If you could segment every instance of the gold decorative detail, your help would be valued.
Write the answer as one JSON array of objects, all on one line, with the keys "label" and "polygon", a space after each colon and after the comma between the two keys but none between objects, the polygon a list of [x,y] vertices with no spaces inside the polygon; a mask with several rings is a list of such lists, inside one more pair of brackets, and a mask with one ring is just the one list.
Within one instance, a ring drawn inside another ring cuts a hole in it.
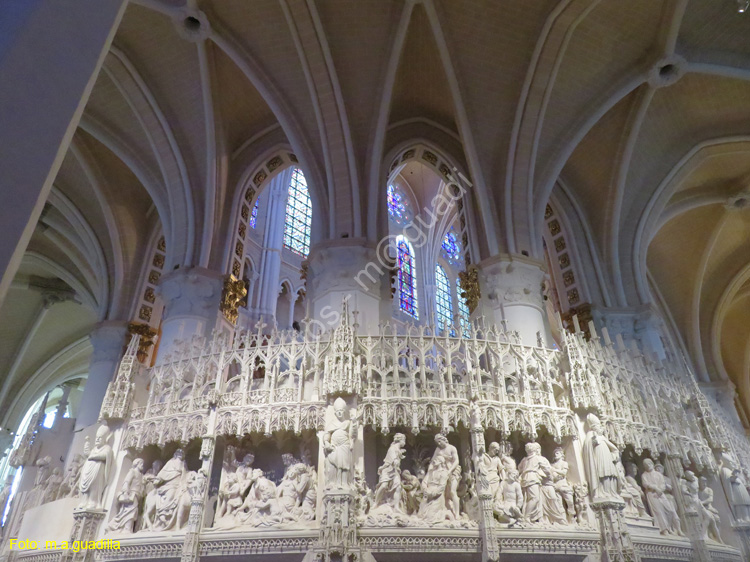
[{"label": "gold decorative detail", "polygon": [[545,209],[545,217],[544,215],[545,220],[549,219],[553,215],[553,211],[550,205],[547,205]]},{"label": "gold decorative detail", "polygon": [[392,173],[399,163],[398,159],[395,159],[390,167],[389,172]]},{"label": "gold decorative detail", "polygon": [[277,156],[276,156],[267,162],[267,167],[269,172],[272,172],[278,168],[283,164],[283,161],[281,157]]},{"label": "gold decorative detail", "polygon": [[554,240],[555,248],[558,253],[566,248],[566,243],[564,237],[559,237]]},{"label": "gold decorative detail", "polygon": [[237,241],[236,243],[235,250],[235,254],[242,259],[244,251],[244,246],[241,241]]},{"label": "gold decorative detail", "polygon": [[245,195],[245,200],[249,203],[251,202],[255,195],[255,189],[251,187],[250,187],[246,190]]},{"label": "gold decorative detail", "polygon": [[139,311],[139,319],[143,320],[147,322],[150,322],[152,314],[152,307],[146,305],[142,305]]},{"label": "gold decorative detail", "polygon": [[481,294],[479,283],[478,269],[474,266],[467,269],[467,271],[459,272],[459,283],[462,291],[461,296],[466,302],[470,312],[473,313],[477,308]]},{"label": "gold decorative detail", "polygon": [[259,186],[267,177],[267,173],[263,170],[261,170],[254,176],[253,181],[256,186]]},{"label": "gold decorative detail", "polygon": [[306,259],[301,263],[300,274],[300,279],[302,280],[306,280],[309,270],[309,263]]},{"label": "gold decorative detail", "polygon": [[164,265],[164,256],[160,254],[155,254],[153,258],[153,262],[152,262],[154,266],[161,269]]},{"label": "gold decorative detail", "polygon": [[549,229],[552,236],[555,236],[561,232],[561,228],[559,222],[556,220],[554,220],[549,223]]},{"label": "gold decorative detail", "polygon": [[249,217],[249,209],[244,203],[241,209],[241,215],[244,220],[247,221]]},{"label": "gold decorative detail", "polygon": [[226,276],[224,284],[220,308],[225,318],[233,324],[236,324],[238,317],[238,309],[241,303],[247,294],[247,289],[244,281],[238,279],[234,275]]},{"label": "gold decorative detail", "polygon": [[162,236],[157,243],[157,250],[164,252],[166,252],[166,249],[165,238]]},{"label": "gold decorative detail", "polygon": [[569,255],[566,253],[559,257],[559,263],[561,268],[564,269],[570,266],[570,260]]},{"label": "gold decorative detail", "polygon": [[154,345],[154,339],[158,333],[147,324],[137,323],[128,323],[127,346],[135,334],[140,336],[137,355],[139,361],[144,362],[148,356],[149,348]]},{"label": "gold decorative detail", "polygon": [[444,164],[441,164],[439,168],[440,173],[446,178],[446,179],[450,177],[450,171],[449,167]]},{"label": "gold decorative detail", "polygon": [[152,270],[149,274],[148,280],[151,284],[155,285],[158,283],[161,274],[157,271]]},{"label": "gold decorative detail", "polygon": [[424,160],[433,165],[436,165],[438,160],[437,156],[433,153],[429,151],[425,150],[422,156],[423,160]]},{"label": "gold decorative detail", "polygon": [[405,161],[410,159],[414,157],[416,153],[415,149],[408,149],[402,156],[402,161]]},{"label": "gold decorative detail", "polygon": [[240,238],[244,238],[246,236],[247,228],[245,224],[241,222],[238,228],[238,234]]},{"label": "gold decorative detail", "polygon": [[567,287],[575,283],[575,278],[574,273],[572,270],[564,273],[563,276],[564,285]]},{"label": "gold decorative detail", "polygon": [[591,311],[591,303],[582,303],[575,307],[571,307],[561,318],[565,329],[572,333],[574,332],[573,316],[577,316],[581,330],[587,340],[591,337],[589,327],[589,323],[593,318]]},{"label": "gold decorative detail", "polygon": [[232,273],[235,277],[240,277],[241,271],[241,265],[238,260],[233,260]]},{"label": "gold decorative detail", "polygon": [[288,156],[291,161],[295,163],[298,163],[298,159],[295,154],[291,153],[289,153]]},{"label": "gold decorative detail", "polygon": [[155,301],[155,296],[154,289],[151,287],[147,287],[144,292],[144,300],[148,302],[153,304]]},{"label": "gold decorative detail", "polygon": [[580,299],[578,290],[577,289],[573,289],[567,292],[568,303],[572,305],[578,303]]}]

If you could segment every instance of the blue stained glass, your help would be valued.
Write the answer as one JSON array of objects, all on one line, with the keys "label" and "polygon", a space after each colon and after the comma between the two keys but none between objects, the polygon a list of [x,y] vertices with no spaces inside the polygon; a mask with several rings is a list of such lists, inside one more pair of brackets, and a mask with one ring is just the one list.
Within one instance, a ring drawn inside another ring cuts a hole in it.
[{"label": "blue stained glass", "polygon": [[412,217],[412,215],[408,200],[401,190],[392,185],[389,185],[387,191],[387,201],[389,216],[398,224],[404,224],[410,221]]},{"label": "blue stained glass", "polygon": [[459,262],[461,257],[461,245],[453,227],[446,233],[442,243],[442,252],[445,259],[455,264]]},{"label": "blue stained glass", "polygon": [[301,170],[297,168],[293,172],[287,200],[284,234],[284,247],[298,254],[306,257],[309,253],[311,225],[311,202],[305,178]]},{"label": "blue stained glass", "polygon": [[458,277],[456,280],[457,289],[459,320],[462,332],[466,338],[469,336],[470,330],[470,313],[466,299],[462,296],[463,290],[460,285]]},{"label": "blue stained glass", "polygon": [[256,228],[259,204],[259,200],[256,200],[255,204],[251,213],[249,221],[251,228]]},{"label": "blue stained glass", "polygon": [[398,277],[399,301],[400,308],[405,312],[414,318],[418,318],[418,306],[416,280],[416,271],[414,261],[414,253],[410,243],[402,236],[397,237],[397,255]]},{"label": "blue stained glass", "polygon": [[[442,266],[437,265],[435,270],[436,284],[436,315],[437,325],[439,332],[443,332],[448,327],[452,327],[453,319],[453,305],[451,295],[451,289],[449,279]],[[451,328],[452,335],[455,333]]]}]

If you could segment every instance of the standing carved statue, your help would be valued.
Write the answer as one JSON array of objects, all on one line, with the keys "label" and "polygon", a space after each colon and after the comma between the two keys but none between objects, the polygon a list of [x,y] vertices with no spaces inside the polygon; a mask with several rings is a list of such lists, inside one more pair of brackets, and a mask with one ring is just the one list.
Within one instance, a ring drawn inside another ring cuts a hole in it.
[{"label": "standing carved statue", "polygon": [[569,464],[565,459],[565,455],[563,449],[559,447],[554,450],[554,462],[551,463],[552,471],[552,478],[555,489],[564,503],[571,521],[576,517],[573,487],[568,480],[567,476],[569,469]]},{"label": "standing carved statue", "polygon": [[396,433],[383,461],[378,471],[378,482],[375,491],[372,512],[394,512],[403,513],[401,497],[402,497],[401,462],[405,454],[404,448],[406,443],[404,434]]},{"label": "standing carved statue", "polygon": [[181,449],[177,449],[172,457],[158,473],[154,481],[156,495],[155,508],[155,514],[151,528],[156,531],[170,530],[177,526],[178,510],[180,504],[182,488],[182,482],[186,471],[184,459],[184,453]]},{"label": "standing carved statue", "polygon": [[422,480],[420,488],[422,497],[417,514],[418,517],[429,523],[438,523],[458,519],[460,515],[460,499],[458,495],[458,486],[461,476],[461,471],[457,449],[449,443],[445,435],[439,434],[435,436],[436,448],[429,464],[427,472]]},{"label": "standing carved statue", "polygon": [[708,482],[706,477],[699,477],[699,492],[698,497],[703,509],[703,518],[708,537],[720,543],[723,543],[720,533],[720,516],[718,511],[713,505],[714,493],[712,488],[708,486]]},{"label": "standing carved statue", "polygon": [[144,476],[145,490],[145,496],[142,519],[141,520],[141,529],[146,530],[152,530],[156,515],[156,505],[158,497],[158,489],[156,484],[157,476],[163,465],[162,461],[158,460],[154,460],[150,468]]},{"label": "standing carved statue", "polygon": [[34,488],[43,488],[46,483],[48,477],[50,472],[50,466],[52,459],[50,456],[46,456],[39,459],[34,463],[37,468],[37,472],[35,478],[34,484]]},{"label": "standing carved statue", "polygon": [[531,523],[565,524],[566,520],[562,501],[556,492],[552,478],[552,468],[549,462],[541,453],[541,446],[537,443],[532,442],[525,445],[526,456],[519,465],[520,479],[520,484],[524,492],[524,519]]},{"label": "standing carved statue", "polygon": [[351,472],[353,464],[352,451],[357,429],[356,422],[348,419],[348,407],[344,399],[340,397],[334,401],[333,407],[335,419],[328,422],[325,430],[324,443],[326,474],[326,482],[329,487],[348,488],[351,482]]},{"label": "standing carved statue", "polygon": [[665,475],[665,470],[662,464],[657,462],[654,469],[664,477],[665,487],[665,493],[673,508],[676,513],[677,511],[677,505],[676,500],[674,496],[674,489],[672,481],[669,477]]},{"label": "standing carved statue", "polygon": [[699,497],[699,485],[698,480],[695,475],[691,470],[685,470],[683,476],[680,480],[680,488],[684,498],[685,510],[690,513],[701,513],[702,510]]},{"label": "standing carved statue", "polygon": [[524,500],[523,493],[520,483],[518,482],[519,474],[517,470],[514,469],[507,472],[506,477],[501,483],[494,506],[494,512],[500,522],[507,523],[509,528],[521,522],[523,515]]},{"label": "standing carved statue", "polygon": [[621,500],[618,487],[620,481],[616,464],[619,462],[619,452],[616,446],[604,435],[600,421],[594,414],[588,414],[587,420],[590,429],[586,434],[583,446],[583,458],[584,468],[593,500]]},{"label": "standing carved statue", "polygon": [[725,452],[721,454],[720,463],[720,478],[729,504],[735,519],[739,522],[750,522],[750,496],[743,480],[739,466],[734,457],[728,453]]},{"label": "standing carved statue", "polygon": [[79,509],[94,510],[101,509],[103,495],[108,482],[109,472],[113,463],[113,454],[112,449],[108,442],[110,431],[106,425],[102,425],[97,429],[94,446],[90,451],[81,469],[79,484],[79,493],[82,499]]},{"label": "standing carved statue", "polygon": [[107,527],[107,531],[112,532],[133,532],[135,524],[137,520],[141,500],[144,494],[145,488],[144,478],[143,474],[144,470],[144,461],[140,458],[136,458],[122,483],[119,493],[116,499],[115,515],[109,523]]},{"label": "standing carved statue", "polygon": [[637,465],[632,462],[627,462],[625,466],[626,475],[625,480],[625,488],[631,501],[626,503],[625,513],[633,516],[637,516],[643,518],[648,516],[645,507],[645,495],[637,480]]},{"label": "standing carved statue", "polygon": [[500,457],[500,445],[496,442],[491,442],[487,451],[479,450],[479,454],[477,470],[480,492],[485,490],[491,495],[493,502],[498,494],[501,481],[504,475],[504,469]]},{"label": "standing carved statue", "polygon": [[63,481],[63,476],[60,468],[55,467],[48,478],[44,488],[44,492],[41,503],[47,503],[56,500],[59,494],[60,488]]},{"label": "standing carved statue", "polygon": [[654,462],[650,459],[643,460],[644,471],[641,476],[643,486],[650,509],[656,525],[659,529],[661,534],[673,534],[682,535],[680,528],[680,523],[678,515],[673,505],[666,494],[666,482],[664,476],[655,469]]}]

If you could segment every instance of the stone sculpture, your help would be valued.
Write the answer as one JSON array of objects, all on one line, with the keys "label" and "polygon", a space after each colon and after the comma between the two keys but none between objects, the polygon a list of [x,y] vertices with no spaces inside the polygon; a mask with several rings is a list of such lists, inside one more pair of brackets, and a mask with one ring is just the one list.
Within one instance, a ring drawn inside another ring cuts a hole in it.
[{"label": "stone sculpture", "polygon": [[378,471],[378,482],[375,491],[372,512],[383,513],[394,512],[403,513],[402,498],[401,463],[405,453],[404,449],[406,442],[404,434],[396,433],[383,461]]},{"label": "stone sculpture", "polygon": [[61,485],[63,481],[63,476],[60,468],[55,467],[45,483],[43,495],[41,503],[43,504],[56,500],[59,494]]},{"label": "stone sculpture", "polygon": [[517,470],[514,469],[507,472],[505,479],[501,482],[496,500],[494,506],[494,512],[500,522],[507,523],[509,528],[521,523],[523,515],[524,502],[523,493],[520,483],[518,482],[519,474]]},{"label": "stone sculpture", "polygon": [[329,487],[348,488],[351,482],[352,454],[353,443],[356,437],[356,422],[348,419],[348,407],[345,400],[340,397],[335,400],[333,407],[335,419],[329,421],[325,430],[324,443],[326,474],[326,482]]},{"label": "stone sculpture", "polygon": [[141,529],[148,530],[152,528],[156,514],[156,506],[158,495],[158,489],[156,484],[157,476],[164,464],[158,459],[153,462],[151,467],[144,476],[145,492],[145,497],[141,525]]},{"label": "stone sculpture", "polygon": [[723,543],[720,532],[720,516],[718,511],[713,505],[714,493],[712,488],[708,486],[708,482],[706,477],[699,477],[699,489],[698,496],[703,512],[703,517],[704,525],[706,529],[708,537],[720,543]]},{"label": "stone sculpture", "polygon": [[50,471],[49,467],[51,463],[52,459],[50,456],[44,456],[46,457],[39,458],[35,463],[37,470],[34,483],[34,488],[43,488],[49,475]]},{"label": "stone sculpture", "polygon": [[593,501],[610,500],[621,500],[619,492],[619,477],[616,464],[619,460],[619,450],[603,433],[601,424],[597,416],[590,414],[586,417],[590,428],[586,434],[583,446],[583,457],[584,469],[589,486]]},{"label": "stone sculpture", "polygon": [[645,459],[643,463],[644,467],[644,471],[641,476],[643,486],[650,509],[656,525],[659,529],[661,534],[671,534],[682,535],[680,528],[680,523],[678,515],[666,492],[666,482],[664,476],[656,470],[654,462],[650,459]]},{"label": "stone sculpture", "polygon": [[750,522],[750,494],[747,489],[739,467],[733,456],[729,453],[723,452],[720,459],[720,478],[729,504],[735,519],[739,522]]},{"label": "stone sculpture", "polygon": [[181,449],[177,449],[171,458],[158,473],[154,481],[155,491],[155,511],[151,529],[155,531],[173,530],[177,525],[178,508],[180,504],[182,482],[186,472],[184,458],[184,453]]},{"label": "stone sculpture", "polygon": [[417,513],[422,500],[421,482],[416,476],[410,473],[410,471],[405,469],[401,473],[401,479],[403,492],[402,499],[402,511],[409,516]]},{"label": "stone sculpture", "polygon": [[427,473],[422,483],[421,487],[423,498],[418,513],[421,518],[433,522],[458,519],[460,515],[460,499],[457,492],[461,474],[460,462],[457,449],[449,443],[447,437],[442,434],[436,434],[435,441],[437,447],[430,462]]},{"label": "stone sculpture", "polygon": [[1,491],[0,489],[0,520],[5,512],[6,505],[10,496],[12,489],[13,480],[13,476],[8,475]]},{"label": "stone sculpture", "polygon": [[[636,478],[638,473],[637,465],[631,461],[625,464],[626,477],[625,478],[624,489],[627,494],[626,503],[625,514],[631,516],[644,518],[648,517],[645,506],[645,495]],[[625,499],[625,494],[622,495]]]},{"label": "stone sculpture", "polygon": [[596,528],[596,517],[590,504],[589,491],[588,485],[585,482],[574,485],[574,497],[576,512],[576,521],[579,526],[585,528]]},{"label": "stone sculpture", "polygon": [[59,499],[67,497],[76,497],[79,492],[79,482],[81,470],[83,462],[83,456],[80,454],[75,454],[66,470],[65,475],[59,489],[58,498]]},{"label": "stone sculpture", "polygon": [[82,499],[79,509],[92,510],[102,509],[102,500],[105,489],[108,483],[109,472],[113,462],[113,454],[112,449],[108,442],[110,431],[106,425],[101,425],[97,431],[94,446],[90,451],[82,467],[79,482],[79,493]]},{"label": "stone sculpture", "polygon": [[575,518],[575,512],[574,493],[573,488],[567,478],[569,468],[569,464],[565,459],[565,455],[563,449],[559,447],[553,451],[554,460],[551,464],[552,472],[552,478],[554,485],[556,491],[565,505],[569,517],[571,521]]},{"label": "stone sculpture", "polygon": [[500,445],[496,442],[491,442],[487,451],[481,451],[477,468],[480,490],[487,490],[494,500],[497,496],[504,473],[504,469],[500,457]]},{"label": "stone sculpture", "polygon": [[140,504],[145,492],[144,471],[144,461],[140,458],[136,458],[122,483],[119,493],[116,498],[115,511],[115,516],[112,518],[107,527],[107,531],[112,532],[133,532],[138,516]]},{"label": "stone sculpture", "polygon": [[541,446],[537,443],[532,442],[525,445],[526,456],[519,465],[520,483],[524,493],[524,519],[530,523],[565,524],[566,520],[562,501],[555,489],[552,477],[552,468],[549,462],[541,453]]}]

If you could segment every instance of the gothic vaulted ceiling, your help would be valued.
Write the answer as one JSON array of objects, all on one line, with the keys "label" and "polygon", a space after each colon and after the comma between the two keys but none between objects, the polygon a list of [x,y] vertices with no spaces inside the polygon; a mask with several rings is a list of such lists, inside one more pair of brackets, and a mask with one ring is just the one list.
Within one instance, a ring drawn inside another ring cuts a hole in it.
[{"label": "gothic vaulted ceiling", "polygon": [[602,285],[600,306],[625,307],[660,306],[703,380],[734,381],[747,408],[750,400],[750,194],[750,106],[750,15],[739,14],[734,0],[252,0],[132,0],[126,10],[12,290],[1,309],[0,357],[4,366],[0,401],[38,382],[39,389],[63,376],[49,365],[51,358],[86,357],[85,335],[98,320],[130,320],[144,253],[160,232],[167,242],[167,270],[178,264],[221,268],[231,206],[243,175],[282,148],[293,151],[306,174],[319,213],[317,238],[378,237],[389,155],[409,141],[429,142],[450,156],[472,177],[484,258],[502,251],[541,257],[545,207],[552,193],[561,189],[573,204],[576,243],[589,246]]}]

